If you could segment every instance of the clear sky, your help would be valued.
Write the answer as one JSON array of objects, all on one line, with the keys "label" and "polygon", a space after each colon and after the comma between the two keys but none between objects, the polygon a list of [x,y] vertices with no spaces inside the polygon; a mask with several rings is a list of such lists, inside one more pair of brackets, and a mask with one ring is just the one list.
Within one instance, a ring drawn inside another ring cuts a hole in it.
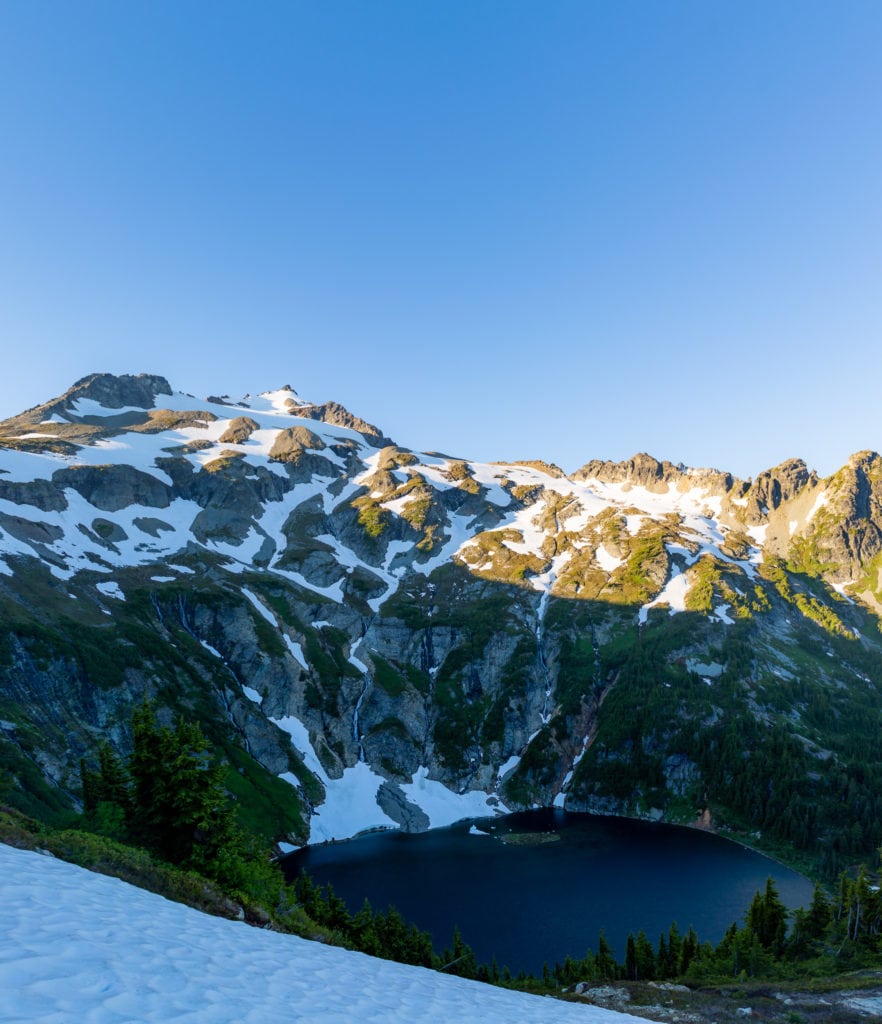
[{"label": "clear sky", "polygon": [[89,371],[160,373],[192,393],[240,393],[291,384],[307,399],[340,401],[406,445],[485,459],[546,458],[572,470],[591,458],[625,458],[637,451],[750,476],[794,454],[829,474],[854,451],[882,445],[882,2],[800,0],[563,0],[402,0],[247,2],[179,0],[4,0],[0,19],[0,417],[49,398]]}]

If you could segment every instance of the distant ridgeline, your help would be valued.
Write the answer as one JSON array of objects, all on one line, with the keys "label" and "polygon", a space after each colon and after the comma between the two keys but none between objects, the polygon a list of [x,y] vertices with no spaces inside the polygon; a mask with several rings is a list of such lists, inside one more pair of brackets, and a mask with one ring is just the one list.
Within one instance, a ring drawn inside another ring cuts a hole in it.
[{"label": "distant ridgeline", "polygon": [[239,401],[177,393],[163,377],[93,374],[65,394],[0,424],[0,767],[5,803],[55,822],[83,801],[79,760],[94,771],[101,738],[122,758],[133,752],[132,711],[148,698],[164,723],[198,722],[213,754],[222,759],[241,825],[269,839],[290,843],[342,838],[373,826],[420,830],[466,817],[537,805],[704,824],[829,875],[871,855],[882,839],[882,458],[863,451],[825,480],[794,459],[745,482],[717,471],[688,469],[641,455],[622,463],[592,461],[570,476],[546,462],[487,463],[406,449],[336,403],[307,403],[288,387]]}]

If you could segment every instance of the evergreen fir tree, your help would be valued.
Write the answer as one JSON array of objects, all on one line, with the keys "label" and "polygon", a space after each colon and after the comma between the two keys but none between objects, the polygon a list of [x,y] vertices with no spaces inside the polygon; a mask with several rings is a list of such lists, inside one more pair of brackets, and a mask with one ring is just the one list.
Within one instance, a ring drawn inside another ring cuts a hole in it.
[{"label": "evergreen fir tree", "polygon": [[677,975],[680,963],[682,946],[682,939],[676,922],[672,922],[668,935],[668,954],[666,966],[668,977],[673,977]]},{"label": "evergreen fir tree", "polygon": [[667,939],[664,933],[660,934],[657,950],[657,956],[656,960],[658,977],[663,978],[667,978],[671,976],[670,962]]},{"label": "evergreen fir tree", "polygon": [[820,883],[815,882],[812,899],[807,915],[805,924],[808,938],[818,940],[823,936],[824,932],[832,917],[832,913],[829,901]]},{"label": "evergreen fir tree", "polygon": [[119,807],[125,812],[129,812],[131,797],[130,792],[131,780],[123,762],[105,741],[98,749],[100,781],[97,795],[99,802],[109,802]]},{"label": "evergreen fir tree", "polygon": [[630,980],[637,980],[639,976],[637,968],[636,945],[633,933],[629,933],[626,942],[625,971],[625,977]]},{"label": "evergreen fir tree", "polygon": [[779,896],[773,879],[768,877],[763,895],[757,892],[752,901],[746,917],[747,928],[756,935],[760,944],[764,949],[771,950],[778,956],[783,949],[786,926],[787,911]]},{"label": "evergreen fir tree", "polygon": [[605,981],[615,980],[618,972],[618,965],[603,931],[601,930],[598,941],[598,948],[595,960],[595,967],[598,979]]},{"label": "evergreen fir tree", "polygon": [[637,935],[635,946],[636,964],[639,978],[644,981],[652,980],[656,977],[657,969],[655,954],[653,948],[644,931],[640,929]]},{"label": "evergreen fir tree", "polygon": [[682,975],[687,973],[691,964],[697,955],[699,950],[699,939],[692,925],[690,925],[689,929],[682,943],[678,968],[678,972]]}]

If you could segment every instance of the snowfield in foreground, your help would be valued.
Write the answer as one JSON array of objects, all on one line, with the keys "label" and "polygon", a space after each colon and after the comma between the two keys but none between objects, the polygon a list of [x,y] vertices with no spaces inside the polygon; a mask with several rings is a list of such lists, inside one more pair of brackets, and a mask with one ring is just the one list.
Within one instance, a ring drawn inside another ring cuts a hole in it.
[{"label": "snowfield in foreground", "polygon": [[639,1019],[629,1015],[522,994],[394,963],[209,916],[121,882],[48,857],[0,845],[0,905],[4,921],[0,933],[0,1021],[82,1024],[185,1021],[204,1024],[261,1024],[308,1022],[316,1024],[394,1024],[398,1022],[499,1022],[503,1024],[618,1024]]}]

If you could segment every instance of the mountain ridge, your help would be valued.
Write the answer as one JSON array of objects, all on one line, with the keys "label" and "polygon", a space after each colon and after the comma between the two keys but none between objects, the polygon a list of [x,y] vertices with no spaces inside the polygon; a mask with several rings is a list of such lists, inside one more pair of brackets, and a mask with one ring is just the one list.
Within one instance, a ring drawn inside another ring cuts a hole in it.
[{"label": "mountain ridge", "polygon": [[[7,624],[3,658],[5,744],[15,786],[27,793],[25,764],[38,764],[45,800],[76,800],[78,762],[102,732],[126,749],[125,709],[147,695],[207,720],[224,755],[239,767],[242,806],[261,788],[266,828],[278,838],[323,840],[371,827],[421,828],[468,815],[537,804],[686,820],[713,809],[721,821],[742,819],[726,789],[691,738],[640,717],[642,754],[620,727],[631,711],[608,712],[628,686],[643,694],[648,672],[670,696],[674,721],[690,720],[701,737],[757,706],[756,687],[794,673],[791,649],[843,643],[850,674],[863,676],[882,604],[882,458],[865,450],[825,479],[794,458],[744,481],[716,469],[693,469],[640,454],[619,463],[592,459],[571,475],[540,461],[484,463],[409,450],[334,402],[307,403],[289,386],[238,402],[177,393],[163,376],[91,374],[57,398],[0,422],[0,609]],[[827,730],[779,710],[761,712],[794,744],[801,730],[816,736],[804,750],[826,749]],[[824,652],[806,662],[804,687],[841,701]],[[639,652],[652,643],[661,651],[651,667],[638,670]],[[53,717],[34,696],[35,677],[57,707]],[[848,684],[848,708],[871,699]],[[658,687],[641,696],[648,708],[659,699]]]}]

